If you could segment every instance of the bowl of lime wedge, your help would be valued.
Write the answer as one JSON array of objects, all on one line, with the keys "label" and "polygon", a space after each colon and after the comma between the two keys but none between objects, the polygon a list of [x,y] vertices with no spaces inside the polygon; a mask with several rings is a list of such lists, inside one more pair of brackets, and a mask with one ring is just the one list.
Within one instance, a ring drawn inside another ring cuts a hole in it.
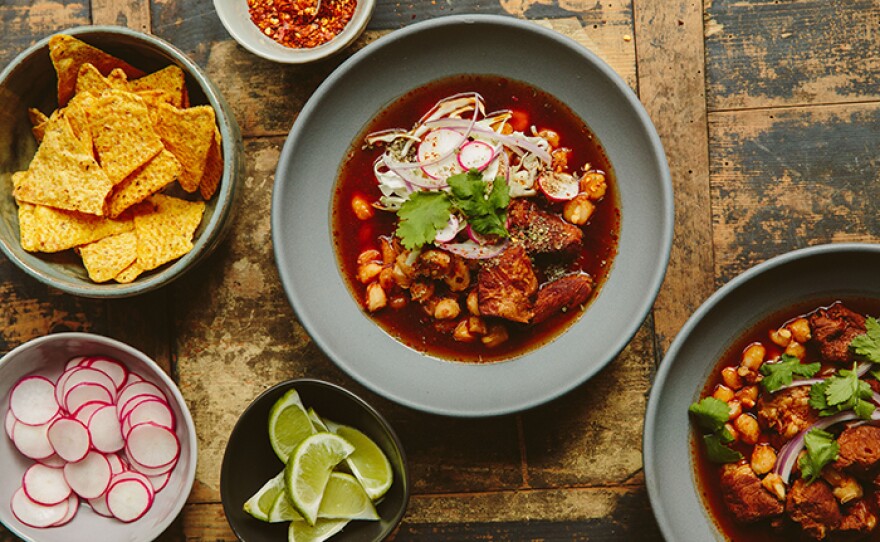
[{"label": "bowl of lime wedge", "polygon": [[395,432],[382,415],[360,397],[337,385],[314,379],[298,379],[283,382],[262,393],[243,411],[230,436],[221,467],[221,496],[226,516],[235,534],[244,542],[275,540],[362,542],[384,540],[402,520],[409,498],[409,478],[404,450]]}]

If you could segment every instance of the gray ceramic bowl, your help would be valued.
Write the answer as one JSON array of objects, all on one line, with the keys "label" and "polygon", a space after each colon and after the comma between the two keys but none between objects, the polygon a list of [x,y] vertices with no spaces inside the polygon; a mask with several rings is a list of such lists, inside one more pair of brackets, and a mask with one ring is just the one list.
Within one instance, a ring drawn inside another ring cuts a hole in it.
[{"label": "gray ceramic bowl", "polygon": [[880,246],[863,244],[820,245],[792,252],[772,259],[749,270],[732,280],[713,295],[695,312],[676,337],[660,367],[649,398],[644,433],[644,457],[646,478],[650,499],[661,529],[667,540],[679,542],[705,542],[709,540],[724,540],[704,506],[696,486],[694,460],[691,454],[691,429],[687,409],[698,397],[713,369],[730,346],[746,331],[775,312],[811,301],[824,301],[837,296],[880,299],[880,286],[876,272],[880,265]]},{"label": "gray ceramic bowl", "polygon": [[[610,67],[574,41],[530,23],[499,16],[452,16],[416,24],[382,38],[352,56],[321,85],[299,115],[282,152],[277,172],[272,211],[273,242],[281,279],[297,316],[319,346],[344,370],[377,393],[416,409],[452,416],[485,416],[514,412],[546,402],[584,382],[612,360],[632,337],[651,307],[665,271],[672,235],[673,203],[668,167],[657,135],[639,100]],[[338,269],[331,236],[330,213],[334,179],[350,144],[372,117],[395,98],[436,79],[468,73],[493,74],[530,83],[557,97],[583,119],[599,138],[616,173],[621,213],[619,251],[606,282],[584,315],[556,340],[513,360],[490,364],[461,364],[430,357],[409,348],[391,338],[364,314],[349,292]]]},{"label": "gray ceramic bowl", "polygon": [[188,497],[194,481],[197,456],[197,442],[193,421],[183,398],[173,381],[145,354],[121,342],[98,335],[83,333],[62,333],[41,337],[19,346],[0,359],[0,413],[4,420],[8,409],[8,394],[13,385],[25,375],[41,375],[54,380],[61,374],[67,361],[76,356],[105,355],[123,362],[127,367],[158,386],[165,393],[177,421],[176,433],[181,444],[181,456],[166,487],[156,495],[155,503],[143,518],[128,524],[96,514],[86,504],[82,504],[73,520],[62,527],[37,529],[22,524],[12,515],[9,505],[13,494],[20,486],[23,473],[33,462],[20,454],[4,433],[0,438],[0,520],[12,533],[29,542],[93,542],[97,540],[111,540],[115,542],[149,542],[159,536],[180,513]]},{"label": "gray ceramic bowl", "polygon": [[186,74],[186,82],[192,105],[209,104],[214,108],[218,125],[223,139],[224,172],[217,192],[207,205],[203,221],[195,233],[194,248],[181,258],[143,275],[130,284],[107,283],[97,284],[90,280],[79,258],[71,251],[55,254],[28,253],[20,246],[16,204],[12,195],[11,173],[27,168],[36,150],[27,111],[28,107],[36,107],[48,114],[57,107],[56,76],[49,57],[48,36],[19,55],[0,73],[0,249],[14,263],[34,278],[65,292],[86,297],[109,298],[127,297],[154,290],[169,283],[194,266],[214,250],[232,223],[231,214],[243,174],[242,145],[240,131],[228,105],[201,69],[181,51],[161,39],[122,27],[97,26],[70,28],[64,32],[112,54],[147,72],[155,71],[171,64],[179,65]]},{"label": "gray ceramic bowl", "polygon": [[393,429],[384,417],[365,401],[348,390],[327,382],[311,379],[297,379],[280,383],[261,394],[243,412],[231,433],[225,452],[221,469],[221,497],[227,518],[234,532],[243,542],[258,542],[286,539],[288,523],[271,524],[258,521],[243,511],[243,504],[270,479],[284,468],[284,464],[277,458],[269,442],[267,424],[271,408],[289,389],[296,389],[305,406],[313,409],[322,417],[360,430],[378,444],[390,461],[394,472],[394,483],[376,506],[381,518],[378,522],[356,521],[349,523],[341,533],[332,537],[332,542],[378,542],[385,539],[400,522],[406,510],[410,492],[408,468],[402,444]]}]

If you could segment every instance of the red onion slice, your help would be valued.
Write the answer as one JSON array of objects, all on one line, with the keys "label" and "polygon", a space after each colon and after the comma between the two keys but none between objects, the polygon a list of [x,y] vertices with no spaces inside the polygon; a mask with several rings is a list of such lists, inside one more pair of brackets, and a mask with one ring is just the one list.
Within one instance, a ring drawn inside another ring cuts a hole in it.
[{"label": "red onion slice", "polygon": [[509,243],[506,241],[496,245],[481,245],[469,240],[459,243],[446,243],[442,248],[450,253],[455,254],[467,259],[489,259],[500,255],[507,247]]}]

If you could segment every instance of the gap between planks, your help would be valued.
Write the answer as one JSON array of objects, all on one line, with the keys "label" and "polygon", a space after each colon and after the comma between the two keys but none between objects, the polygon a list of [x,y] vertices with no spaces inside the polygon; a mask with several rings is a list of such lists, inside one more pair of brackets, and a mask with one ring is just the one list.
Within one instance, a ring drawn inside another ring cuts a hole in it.
[{"label": "gap between planks", "polygon": [[715,115],[734,114],[744,112],[754,112],[803,109],[802,110],[818,109],[851,106],[862,106],[866,105],[870,106],[880,104],[880,100],[855,100],[851,101],[827,102],[788,104],[780,105],[760,106],[736,108],[710,109],[708,111],[709,115]]}]

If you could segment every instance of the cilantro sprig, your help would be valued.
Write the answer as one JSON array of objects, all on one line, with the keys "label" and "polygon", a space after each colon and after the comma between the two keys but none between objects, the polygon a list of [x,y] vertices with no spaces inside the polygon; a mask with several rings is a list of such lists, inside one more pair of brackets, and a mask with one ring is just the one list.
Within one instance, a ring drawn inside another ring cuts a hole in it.
[{"label": "cilantro sprig", "polygon": [[835,375],[811,387],[809,405],[819,411],[820,416],[829,416],[847,410],[853,410],[856,415],[863,419],[869,419],[876,408],[872,400],[873,391],[868,383],[859,379],[855,364],[852,370],[841,370]]},{"label": "cilantro sprig", "polygon": [[401,240],[404,247],[411,250],[434,241],[437,232],[443,228],[449,220],[451,211],[451,203],[445,193],[439,192],[414,192],[401,206],[398,212],[399,221],[396,234]]},{"label": "cilantro sprig", "polygon": [[850,347],[856,355],[860,356],[874,363],[880,363],[880,323],[873,317],[866,318],[866,333],[857,336],[850,342]]},{"label": "cilantro sprig", "polygon": [[821,364],[817,362],[808,364],[802,364],[798,358],[787,354],[783,354],[780,361],[775,363],[765,363],[761,365],[760,372],[764,377],[761,382],[762,385],[766,391],[772,393],[786,386],[792,384],[794,375],[801,376],[807,378],[814,376],[821,369]]},{"label": "cilantro sprig", "polygon": [[805,446],[807,453],[798,460],[801,476],[806,479],[811,483],[819,477],[823,468],[830,463],[836,460],[839,454],[839,445],[834,439],[834,435],[820,429],[813,429],[807,433],[804,437]]},{"label": "cilantro sprig", "polygon": [[693,416],[699,426],[710,433],[703,435],[704,442],[709,460],[716,463],[729,463],[739,461],[743,457],[741,453],[725,445],[733,441],[733,437],[724,426],[730,417],[730,410],[727,403],[713,397],[706,397],[698,402],[694,403],[689,407],[689,411]]}]

